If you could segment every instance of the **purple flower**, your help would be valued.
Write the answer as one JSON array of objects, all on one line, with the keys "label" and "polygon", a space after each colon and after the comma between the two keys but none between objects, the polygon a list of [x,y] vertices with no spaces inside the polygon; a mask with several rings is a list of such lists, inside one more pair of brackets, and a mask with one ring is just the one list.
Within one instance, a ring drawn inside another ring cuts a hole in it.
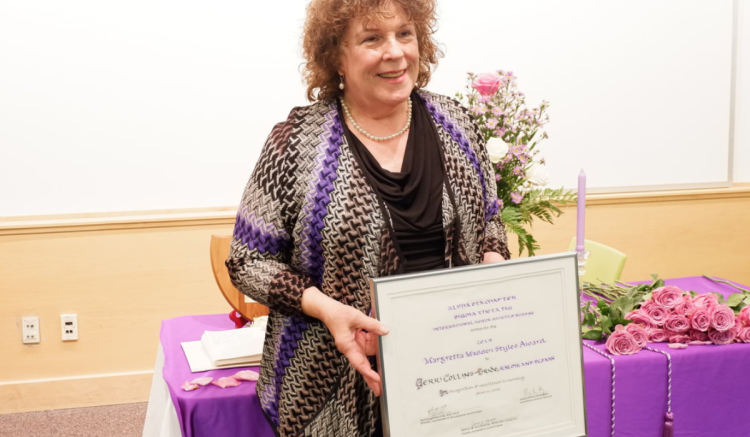
[{"label": "purple flower", "polygon": [[504,207],[504,205],[503,200],[498,198],[497,201],[498,207],[501,211]]},{"label": "purple flower", "polygon": [[520,166],[515,166],[513,169],[513,174],[517,176],[519,176],[522,174],[523,170],[524,169]]},{"label": "purple flower", "polygon": [[495,179],[496,181],[500,181],[501,179],[501,175],[496,173],[495,175]]},{"label": "purple flower", "polygon": [[519,204],[521,203],[523,199],[523,195],[519,193],[514,192],[512,193],[511,194],[511,199],[515,204]]}]

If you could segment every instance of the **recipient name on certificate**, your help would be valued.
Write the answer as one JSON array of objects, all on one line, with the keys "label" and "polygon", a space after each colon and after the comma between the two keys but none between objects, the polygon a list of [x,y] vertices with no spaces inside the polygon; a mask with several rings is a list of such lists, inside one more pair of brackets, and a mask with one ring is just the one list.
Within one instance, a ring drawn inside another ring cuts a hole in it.
[{"label": "recipient name on certificate", "polygon": [[385,432],[390,436],[542,436],[577,437],[586,435],[583,390],[581,345],[579,337],[577,271],[574,254],[561,254],[436,272],[372,280],[377,317],[391,329],[390,334],[381,338],[379,358],[385,391],[381,399]]}]

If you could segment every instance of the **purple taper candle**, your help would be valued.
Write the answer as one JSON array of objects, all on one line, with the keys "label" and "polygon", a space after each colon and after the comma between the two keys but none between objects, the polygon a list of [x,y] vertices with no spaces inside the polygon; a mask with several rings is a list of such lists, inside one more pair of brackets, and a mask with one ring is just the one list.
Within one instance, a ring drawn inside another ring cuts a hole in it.
[{"label": "purple taper candle", "polygon": [[577,207],[577,233],[576,252],[583,252],[585,249],[584,239],[585,221],[585,209],[586,187],[586,176],[584,171],[582,168],[578,178]]}]

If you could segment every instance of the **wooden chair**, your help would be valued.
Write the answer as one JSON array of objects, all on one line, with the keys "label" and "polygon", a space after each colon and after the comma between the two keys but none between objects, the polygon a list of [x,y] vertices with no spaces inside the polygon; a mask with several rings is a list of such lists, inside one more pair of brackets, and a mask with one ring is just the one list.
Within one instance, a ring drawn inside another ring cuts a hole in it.
[{"label": "wooden chair", "polygon": [[245,319],[252,320],[256,317],[268,315],[270,310],[265,306],[251,299],[235,288],[231,281],[225,262],[228,256],[232,239],[232,235],[224,236],[212,235],[210,245],[210,256],[213,273],[216,281],[224,297],[233,309],[240,313]]},{"label": "wooden chair", "polygon": [[[627,259],[627,255],[615,249],[600,243],[586,239],[584,243],[586,250],[590,253],[585,266],[586,273],[578,279],[584,282],[598,284],[603,282],[611,284],[615,281],[619,280]],[[576,237],[573,237],[569,246],[569,250],[575,250],[576,244]]]}]

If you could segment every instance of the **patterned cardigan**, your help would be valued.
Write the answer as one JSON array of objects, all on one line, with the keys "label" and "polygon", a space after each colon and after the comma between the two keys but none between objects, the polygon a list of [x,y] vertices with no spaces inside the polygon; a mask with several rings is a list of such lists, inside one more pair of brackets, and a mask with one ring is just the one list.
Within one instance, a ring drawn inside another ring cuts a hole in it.
[{"label": "patterned cardigan", "polygon": [[[273,128],[245,190],[238,212],[227,266],[233,282],[240,291],[271,309],[257,390],[261,406],[268,421],[279,436],[367,436],[372,434],[379,412],[378,400],[336,347],[333,338],[323,323],[301,313],[302,290],[315,285],[324,293],[367,314],[371,308],[368,278],[398,273],[402,263],[389,221],[385,220],[382,205],[367,181],[347,142],[336,102],[325,101],[293,109],[286,120]],[[485,252],[494,251],[510,259],[504,227],[499,217],[493,171],[480,132],[465,109],[453,99],[420,90],[418,95],[426,104],[442,144],[445,168],[442,209],[446,243],[446,266],[480,263]]]}]

